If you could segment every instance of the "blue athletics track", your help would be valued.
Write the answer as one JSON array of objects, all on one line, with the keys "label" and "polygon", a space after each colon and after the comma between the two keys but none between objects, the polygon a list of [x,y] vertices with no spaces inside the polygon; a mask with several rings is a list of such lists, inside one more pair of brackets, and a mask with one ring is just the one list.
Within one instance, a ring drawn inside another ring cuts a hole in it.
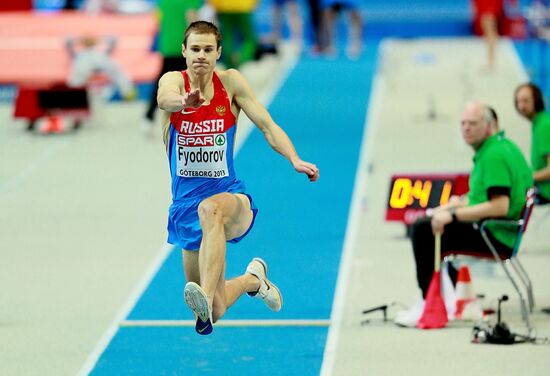
[{"label": "blue athletics track", "polygon": [[[255,128],[237,155],[236,168],[260,209],[253,231],[240,244],[228,246],[226,277],[241,275],[252,257],[260,256],[268,262],[270,278],[275,281],[283,292],[284,306],[279,313],[270,312],[261,301],[243,296],[221,320],[329,320],[348,217],[373,74],[375,69],[377,45],[371,44],[360,61],[318,59],[305,57],[298,62],[270,104],[269,110],[274,118],[290,135],[301,157],[317,164],[321,172],[321,180],[310,184],[305,176],[296,174],[288,162],[271,149],[259,131]],[[196,334],[193,327],[167,324],[163,326],[120,326],[93,368],[91,375],[289,375],[319,375],[328,331],[328,325],[215,327],[212,335],[203,337]],[[184,282],[180,249],[173,249],[124,321],[128,323],[150,320],[192,320],[192,314],[183,301]]]}]

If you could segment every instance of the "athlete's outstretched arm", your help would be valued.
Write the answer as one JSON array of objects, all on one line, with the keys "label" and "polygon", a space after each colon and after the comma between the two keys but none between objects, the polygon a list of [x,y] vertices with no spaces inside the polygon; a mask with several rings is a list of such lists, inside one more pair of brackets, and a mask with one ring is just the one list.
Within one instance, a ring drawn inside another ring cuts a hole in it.
[{"label": "athlete's outstretched arm", "polygon": [[237,104],[245,113],[249,118],[262,132],[264,136],[273,149],[289,160],[297,172],[306,174],[312,182],[319,178],[319,170],[316,165],[300,159],[290,139],[283,129],[275,123],[270,115],[263,105],[258,101],[248,83],[241,73],[236,70],[231,69],[227,71],[230,78],[231,85],[234,93],[234,99]]},{"label": "athlete's outstretched arm", "polygon": [[159,86],[157,94],[157,102],[159,108],[168,112],[177,112],[181,111],[186,107],[199,108],[205,100],[202,96],[199,89],[182,94],[184,92],[183,85],[183,75],[179,72],[175,71],[165,73],[159,81]]}]

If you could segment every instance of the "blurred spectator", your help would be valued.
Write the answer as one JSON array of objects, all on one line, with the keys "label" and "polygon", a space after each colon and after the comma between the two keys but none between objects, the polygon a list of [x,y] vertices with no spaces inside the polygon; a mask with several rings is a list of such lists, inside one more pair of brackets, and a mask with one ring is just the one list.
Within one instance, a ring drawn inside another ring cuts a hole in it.
[{"label": "blurred spectator", "polygon": [[85,0],[83,3],[83,8],[87,13],[96,14],[105,12],[110,13],[116,13],[118,10],[119,0]]},{"label": "blurred spectator", "polygon": [[[162,67],[156,82],[167,72],[172,71],[181,71],[187,69],[186,62],[182,55],[182,43],[185,30],[189,24],[197,18],[196,13],[202,4],[202,0],[159,0],[158,5],[159,27],[159,36],[158,47],[159,51],[163,57]],[[157,107],[157,90],[152,90],[148,106],[145,115],[144,130],[149,133],[153,130],[154,124],[153,120]]]},{"label": "blurred spectator", "polygon": [[79,1],[77,0],[66,0],[65,5],[64,4],[63,10],[74,10],[78,9],[78,5]]},{"label": "blurred spectator", "polygon": [[200,20],[210,22],[214,24],[217,24],[216,10],[214,8],[207,0],[198,10],[196,20]]},{"label": "blurred spectator", "polygon": [[[537,190],[537,204],[550,204],[550,116],[545,109],[544,99],[542,92],[538,86],[532,83],[528,83],[520,85],[516,88],[514,96],[514,101],[516,109],[522,116],[531,121],[532,125],[531,156],[531,165],[533,172],[533,176]],[[540,310],[546,314],[550,314],[550,307],[545,307]]]},{"label": "blurred spectator", "polygon": [[544,37],[546,27],[548,23],[549,19],[548,0],[532,0],[529,7],[526,7],[525,12],[525,17],[529,20],[535,37],[542,38]]},{"label": "blurred spectator", "polygon": [[[416,265],[416,272],[418,284],[422,292],[422,297],[411,308],[396,315],[395,322],[401,326],[415,326],[423,311],[425,298],[434,269],[434,257],[435,253],[434,234],[441,233],[441,253],[443,258],[448,251],[458,251],[462,253],[484,255],[492,257],[492,253],[484,241],[480,232],[474,225],[474,221],[491,218],[519,219],[525,202],[526,193],[533,183],[529,167],[519,148],[504,136],[504,132],[499,130],[498,119],[493,109],[479,103],[470,103],[464,108],[461,119],[461,131],[464,139],[475,151],[473,168],[470,175],[469,184],[470,189],[467,195],[461,199],[454,199],[447,204],[434,209],[430,217],[420,219],[412,226],[411,239]],[[488,226],[488,236],[499,254],[507,257],[511,255],[516,235],[515,228],[500,228]],[[449,275],[456,281],[456,272]]]},{"label": "blurred spectator", "polygon": [[532,122],[531,159],[531,165],[533,172],[533,177],[538,190],[538,203],[543,204],[550,203],[550,116],[546,110],[542,93],[539,87],[531,83],[527,83],[517,87],[515,91],[514,98],[516,110],[524,117]]},{"label": "blurred spectator", "polygon": [[323,47],[322,43],[321,28],[321,9],[320,0],[308,0],[311,26],[313,41],[313,52],[318,53],[322,51]]},{"label": "blurred spectator", "polygon": [[336,56],[336,50],[334,46],[335,33],[337,16],[345,9],[349,10],[351,23],[349,23],[348,42],[346,53],[349,58],[355,59],[360,56],[362,49],[362,18],[359,9],[359,0],[321,0],[323,12],[323,21],[324,33],[326,40],[322,43],[326,46],[325,51],[328,55]]},{"label": "blurred spectator", "polygon": [[[472,0],[472,2],[474,13],[474,27],[479,28],[486,42],[487,48],[487,70],[494,70],[495,64],[496,47],[498,42],[499,32],[505,19],[505,11],[504,0]],[[517,0],[508,0],[509,4],[517,5]]]},{"label": "blurred spectator", "polygon": [[223,36],[222,43],[222,54],[221,59],[226,68],[236,68],[245,63],[254,59],[258,47],[257,38],[253,23],[253,14],[256,4],[256,0],[209,0],[210,4],[216,9],[220,30]]},{"label": "blurred spectator", "polygon": [[[84,87],[94,75],[99,74],[105,75],[109,80],[118,90],[122,97],[128,100],[134,99],[136,95],[136,91],[134,86],[127,75],[123,72],[119,66],[110,56],[116,45],[116,40],[112,37],[105,37],[103,41],[94,37],[83,37],[77,40],[70,36],[67,40],[67,48],[71,56],[72,60],[69,76],[67,82],[69,87]],[[101,42],[103,42],[104,46],[101,46]]]},{"label": "blurred spectator", "polygon": [[290,30],[290,34],[292,42],[297,45],[301,45],[303,40],[303,29],[302,20],[299,12],[298,1],[296,0],[274,0],[273,13],[273,20],[275,40],[276,42],[283,40],[283,25],[284,27],[283,14],[286,9],[288,16],[288,23]]},{"label": "blurred spectator", "polygon": [[[150,1],[144,0],[85,0],[83,3],[83,8],[86,12],[91,14],[108,13],[136,14],[141,13],[146,13],[152,11],[154,7]],[[188,0],[187,0],[180,1],[187,4]]]}]

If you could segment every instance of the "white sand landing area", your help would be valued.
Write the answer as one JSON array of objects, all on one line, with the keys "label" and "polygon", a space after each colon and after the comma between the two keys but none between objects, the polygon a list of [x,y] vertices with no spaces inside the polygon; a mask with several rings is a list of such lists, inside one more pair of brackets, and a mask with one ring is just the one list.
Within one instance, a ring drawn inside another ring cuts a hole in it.
[{"label": "white sand landing area", "polygon": [[[418,298],[412,249],[402,224],[385,222],[384,218],[390,179],[392,173],[447,172],[467,172],[471,166],[472,151],[463,143],[459,130],[459,116],[466,101],[475,99],[493,106],[499,115],[501,127],[529,156],[530,125],[516,114],[513,105],[513,89],[527,78],[510,41],[504,41],[499,44],[496,70],[489,73],[483,69],[486,54],[483,43],[476,39],[441,39],[386,40],[380,45],[379,70],[374,82],[370,100],[366,139],[364,143],[339,277],[329,336],[322,371],[322,375],[519,375],[548,375],[548,345],[521,344],[510,346],[470,344],[473,322],[452,322],[446,329],[427,331],[399,328],[391,321],[383,322],[381,312],[362,316],[363,309],[395,302],[410,305]],[[550,229],[550,217],[543,223],[535,223],[543,216],[536,212],[519,257],[533,280],[537,306],[531,320],[539,336],[550,336],[550,316],[540,312],[541,307],[550,306],[550,278],[548,271],[550,264],[550,247],[545,239],[545,229]],[[491,263],[470,263],[475,292],[487,295],[482,305],[496,307],[496,298],[506,292],[511,300],[504,304],[503,319],[517,332],[524,332],[517,296],[501,270]],[[390,321],[401,307],[394,305],[387,311]],[[371,320],[367,325],[360,325],[365,318]]]}]

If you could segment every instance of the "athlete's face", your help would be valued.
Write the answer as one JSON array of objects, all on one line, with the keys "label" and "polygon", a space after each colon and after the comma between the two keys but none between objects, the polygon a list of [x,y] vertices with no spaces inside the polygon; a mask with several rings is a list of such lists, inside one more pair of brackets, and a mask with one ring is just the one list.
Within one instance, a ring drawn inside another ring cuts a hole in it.
[{"label": "athlete's face", "polygon": [[217,61],[221,54],[221,47],[216,49],[216,40],[214,34],[203,34],[191,33],[188,37],[187,42],[187,46],[183,45],[182,50],[183,56],[185,57],[188,68],[199,74],[203,74],[214,70]]},{"label": "athlete's face", "polygon": [[476,149],[491,135],[491,124],[484,119],[484,108],[480,105],[475,103],[467,105],[462,114],[461,119],[461,129],[462,135],[466,143]]},{"label": "athlete's face", "polygon": [[532,90],[528,87],[521,87],[517,92],[515,100],[516,100],[516,107],[519,113],[523,116],[528,119],[532,119],[536,115],[535,110],[534,100]]}]

